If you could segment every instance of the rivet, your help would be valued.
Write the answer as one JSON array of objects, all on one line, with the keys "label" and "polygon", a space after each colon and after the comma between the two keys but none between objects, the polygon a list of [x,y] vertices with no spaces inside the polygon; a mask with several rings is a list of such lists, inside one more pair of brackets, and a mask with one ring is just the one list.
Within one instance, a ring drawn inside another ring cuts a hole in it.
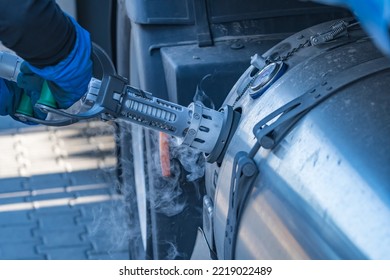
[{"label": "rivet", "polygon": [[233,43],[230,47],[230,48],[236,50],[241,49],[245,46],[243,44],[239,42],[237,42]]}]

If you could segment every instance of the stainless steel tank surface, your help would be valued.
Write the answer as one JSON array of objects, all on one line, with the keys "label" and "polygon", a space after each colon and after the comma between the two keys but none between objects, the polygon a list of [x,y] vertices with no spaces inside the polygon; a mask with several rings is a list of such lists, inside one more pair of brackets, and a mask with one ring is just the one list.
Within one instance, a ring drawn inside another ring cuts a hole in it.
[{"label": "stainless steel tank surface", "polygon": [[[212,237],[218,258],[259,259],[390,259],[390,61],[382,55],[356,24],[352,24],[337,38],[321,44],[314,44],[312,38],[329,30],[334,22],[327,22],[302,31],[284,40],[264,54],[252,58],[252,64],[233,87],[224,103],[242,114],[240,120],[221,163],[208,164],[206,171],[207,195],[214,201]],[[261,128],[266,128],[278,123],[283,116],[306,102],[310,94],[309,107],[300,114],[288,116],[295,121],[288,126],[278,126],[272,133],[284,132],[275,145],[270,148],[253,149],[254,145],[260,142],[255,136],[254,127],[276,111]],[[244,173],[235,162],[239,153],[246,155],[254,162],[257,170],[250,180],[240,179]],[[284,111],[276,110],[295,100],[300,102]],[[240,197],[241,188],[249,189],[247,198]],[[232,209],[232,205],[240,202],[241,212]]]}]

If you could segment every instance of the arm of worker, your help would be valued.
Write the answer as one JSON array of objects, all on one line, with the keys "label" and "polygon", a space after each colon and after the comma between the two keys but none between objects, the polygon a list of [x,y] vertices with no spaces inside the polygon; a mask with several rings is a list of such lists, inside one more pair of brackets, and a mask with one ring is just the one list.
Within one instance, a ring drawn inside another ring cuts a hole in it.
[{"label": "arm of worker", "polygon": [[17,87],[3,80],[0,85],[0,115],[14,114],[15,105],[9,105],[18,101],[20,92],[17,88],[27,88],[27,94],[36,96],[29,85],[38,76],[48,81],[49,86],[57,103],[60,108],[68,108],[85,94],[92,75],[91,42],[89,33],[85,30],[71,17],[65,14],[53,0],[12,0],[7,1],[0,1],[0,41],[8,48],[14,51],[25,60],[26,64],[18,78]]},{"label": "arm of worker", "polygon": [[340,6],[347,8],[353,12],[356,16],[356,18],[360,21],[362,26],[371,37],[379,49],[386,55],[390,57],[390,0],[375,0],[367,1],[345,0],[313,0],[319,2],[326,4]]}]

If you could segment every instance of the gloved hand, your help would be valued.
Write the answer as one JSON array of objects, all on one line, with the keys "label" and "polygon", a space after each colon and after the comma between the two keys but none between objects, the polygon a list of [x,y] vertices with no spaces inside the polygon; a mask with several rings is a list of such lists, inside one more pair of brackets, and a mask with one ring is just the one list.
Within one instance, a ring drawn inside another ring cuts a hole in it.
[{"label": "gloved hand", "polygon": [[21,96],[21,89],[20,89],[15,92],[12,90],[10,91],[6,84],[6,82],[2,79],[0,79],[0,115],[4,116],[8,115],[12,115],[11,116],[15,113],[16,107],[20,100]]},{"label": "gloved hand", "polygon": [[[39,110],[34,107],[35,103],[38,101],[40,94],[40,88],[38,84],[30,85],[29,89],[25,90],[21,88],[14,82],[7,81],[0,78],[0,115],[4,116],[9,115],[20,122],[20,120],[14,117],[17,108],[20,102],[23,92],[27,94],[30,98],[31,103],[33,110],[33,117],[41,119],[46,119],[46,114]],[[35,124],[30,122],[23,122],[29,124]]]},{"label": "gloved hand", "polygon": [[85,30],[71,17],[70,18],[75,26],[76,34],[76,39],[74,47],[70,54],[65,59],[53,66],[49,66],[42,68],[38,68],[26,63],[21,68],[21,72],[18,78],[18,86],[24,88],[29,88],[29,83],[36,83],[37,79],[36,75],[46,80],[59,108],[66,109],[68,108],[81,98],[87,91],[89,82],[92,77],[92,66],[91,55],[92,47],[89,33]]},{"label": "gloved hand", "polygon": [[9,115],[13,117],[20,102],[23,91],[30,97],[32,105],[34,109],[34,117],[43,119],[47,116],[39,110],[34,108],[35,104],[39,98],[42,85],[44,80],[46,80],[59,108],[65,109],[68,108],[81,98],[86,93],[91,76],[92,78],[91,43],[89,33],[80,26],[73,18],[69,17],[75,26],[76,36],[75,44],[70,54],[56,65],[39,68],[33,66],[27,62],[22,63],[19,74],[17,79],[17,83],[7,81],[0,79],[0,115]]},{"label": "gloved hand", "polygon": [[385,55],[390,56],[390,1],[388,0],[354,1],[356,0],[314,0],[326,4],[343,6],[348,8],[354,13],[361,23],[363,28],[366,30],[376,44],[382,51]]}]

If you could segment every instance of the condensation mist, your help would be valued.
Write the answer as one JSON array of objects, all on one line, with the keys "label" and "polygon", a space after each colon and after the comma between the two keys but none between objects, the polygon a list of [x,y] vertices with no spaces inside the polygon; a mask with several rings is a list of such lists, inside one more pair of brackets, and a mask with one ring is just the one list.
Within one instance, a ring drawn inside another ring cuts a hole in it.
[{"label": "condensation mist", "polygon": [[[95,251],[103,250],[113,259],[122,258],[126,258],[129,246],[129,240],[139,238],[139,230],[133,225],[133,221],[129,207],[133,202],[130,198],[132,197],[122,185],[118,178],[117,167],[115,164],[103,164],[100,167],[101,173],[105,178],[105,182],[110,182],[110,189],[112,200],[88,208],[88,219],[92,219],[87,228],[91,241],[96,244]],[[104,130],[92,127],[92,133],[107,137],[111,137],[113,142],[116,136],[115,125],[113,126],[104,126]],[[104,157],[114,158],[118,157],[114,148],[102,150],[105,155]],[[85,133],[88,134],[87,130]]]},{"label": "condensation mist", "polygon": [[[152,153],[148,163],[148,167],[154,176],[152,179],[155,187],[152,191],[148,193],[148,200],[157,212],[163,213],[168,216],[173,216],[179,214],[186,206],[186,201],[182,198],[183,188],[183,181],[193,182],[204,176],[204,162],[200,153],[191,148],[184,146],[179,146],[174,138],[170,137],[169,140],[170,156],[171,160],[169,177],[164,177],[161,175],[160,156],[159,152]],[[158,134],[152,136],[152,140],[158,148]]]},{"label": "condensation mist", "polygon": [[[118,194],[118,199],[93,210],[93,222],[89,229],[91,236],[96,235],[97,239],[101,233],[111,238],[104,241],[109,249],[114,252],[142,242],[146,247],[146,241],[154,234],[150,227],[148,211],[174,218],[188,208],[188,198],[187,189],[190,181],[191,187],[197,189],[196,181],[204,176],[204,160],[202,155],[191,148],[179,146],[174,138],[169,137],[170,163],[170,176],[166,177],[162,176],[160,161],[158,133],[147,131],[150,138],[146,148],[144,129],[137,126],[138,135],[131,131],[134,125],[117,120],[112,126],[120,126],[121,133],[114,133],[121,152],[115,155],[118,159],[121,167],[119,176],[116,167],[106,170],[108,176],[112,177],[112,190]],[[181,252],[177,245],[174,230],[168,240],[158,240],[166,247],[164,259],[187,258],[191,257]],[[195,196],[201,199],[200,190],[195,190]],[[149,183],[153,183],[153,188],[148,188]],[[136,157],[133,152],[138,153]],[[184,180],[187,184],[183,185]],[[130,258],[136,257],[129,255]]]},{"label": "condensation mist", "polygon": [[[169,228],[166,240],[155,233],[156,227],[164,226],[157,220],[166,217],[174,223],[185,223],[202,216],[202,208],[197,203],[202,200],[202,182],[205,172],[205,160],[202,154],[194,149],[183,145],[179,145],[177,140],[173,137],[167,135],[169,151],[169,175],[163,176],[163,169],[161,161],[159,133],[145,129],[140,126],[132,124],[123,120],[116,120],[114,124],[119,128],[120,132],[116,134],[116,140],[121,152],[117,155],[121,165],[119,180],[115,183],[124,199],[116,202],[117,205],[105,213],[97,213],[104,216],[97,220],[96,227],[105,226],[115,233],[116,242],[121,243],[129,239],[131,245],[142,241],[144,248],[150,238],[161,245],[165,250],[163,258],[170,259],[191,257],[180,251],[177,240],[186,228],[180,232],[180,227]],[[214,109],[214,104],[203,90],[202,85],[205,80],[211,78],[212,75],[207,75],[197,87],[194,97],[194,101],[199,101]]]}]

